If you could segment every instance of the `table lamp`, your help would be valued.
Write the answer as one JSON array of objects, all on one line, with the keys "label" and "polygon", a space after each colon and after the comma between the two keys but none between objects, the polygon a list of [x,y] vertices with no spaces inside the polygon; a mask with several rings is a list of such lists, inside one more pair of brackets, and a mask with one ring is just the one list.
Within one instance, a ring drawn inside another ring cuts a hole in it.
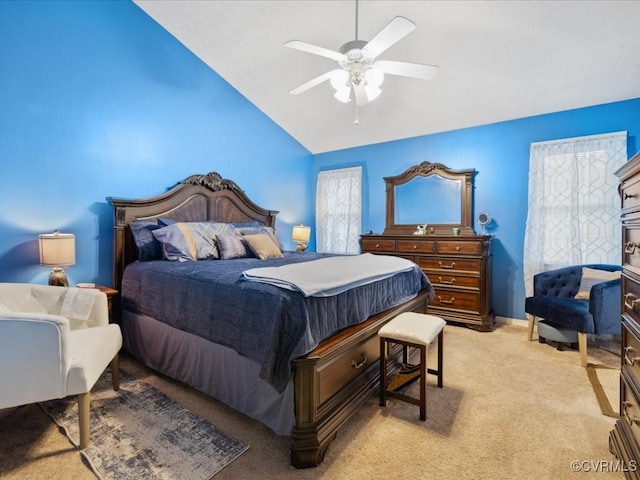
[{"label": "table lamp", "polygon": [[292,238],[293,241],[297,242],[296,252],[300,252],[304,251],[308,248],[308,244],[310,237],[310,233],[311,227],[302,225],[293,227]]},{"label": "table lamp", "polygon": [[39,234],[39,252],[41,265],[53,267],[51,274],[49,276],[49,285],[62,286],[68,286],[68,280],[63,268],[75,264],[75,235],[62,233],[56,231],[51,234]]}]

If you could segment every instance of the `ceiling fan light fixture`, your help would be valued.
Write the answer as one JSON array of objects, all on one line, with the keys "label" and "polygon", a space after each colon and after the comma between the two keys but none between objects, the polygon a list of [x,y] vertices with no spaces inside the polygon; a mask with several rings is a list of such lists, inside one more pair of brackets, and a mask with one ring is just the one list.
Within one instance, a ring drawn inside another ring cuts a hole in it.
[{"label": "ceiling fan light fixture", "polygon": [[336,90],[340,90],[346,88],[344,87],[349,87],[350,77],[348,71],[336,69],[331,73],[330,82],[332,87]]},{"label": "ceiling fan light fixture", "polygon": [[368,86],[376,87],[380,87],[383,82],[384,78],[384,73],[374,67],[371,67],[365,71],[365,79]]},{"label": "ceiling fan light fixture", "polygon": [[370,85],[365,85],[364,89],[366,93],[368,101],[370,102],[376,99],[382,92],[382,90],[376,86]]},{"label": "ceiling fan light fixture", "polygon": [[342,88],[336,90],[334,97],[339,101],[343,103],[349,103],[350,101],[351,88],[347,86],[343,86]]}]

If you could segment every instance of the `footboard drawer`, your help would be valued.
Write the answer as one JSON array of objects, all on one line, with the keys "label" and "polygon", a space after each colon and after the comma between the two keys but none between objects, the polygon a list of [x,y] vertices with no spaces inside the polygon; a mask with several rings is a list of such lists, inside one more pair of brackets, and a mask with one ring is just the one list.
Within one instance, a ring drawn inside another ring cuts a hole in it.
[{"label": "footboard drawer", "polygon": [[329,363],[319,366],[317,373],[319,382],[318,397],[318,405],[322,405],[329,399],[364,372],[365,372],[370,365],[378,361],[379,357],[379,340],[376,334],[366,341],[354,346],[354,348],[339,356]]}]

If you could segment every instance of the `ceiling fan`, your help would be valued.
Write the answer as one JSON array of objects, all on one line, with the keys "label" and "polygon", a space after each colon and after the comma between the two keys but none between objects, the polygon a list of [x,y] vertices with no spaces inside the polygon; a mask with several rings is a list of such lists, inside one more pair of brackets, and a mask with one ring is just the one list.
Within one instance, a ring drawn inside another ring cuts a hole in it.
[{"label": "ceiling fan", "polygon": [[438,70],[438,66],[387,60],[377,60],[378,56],[413,31],[417,26],[405,17],[397,16],[390,22],[369,42],[358,39],[358,4],[356,0],[356,13],[355,40],[345,43],[338,52],[297,40],[293,40],[285,43],[286,47],[329,58],[337,61],[340,68],[329,71],[291,90],[290,94],[297,95],[329,80],[335,91],[334,97],[344,103],[350,102],[353,94],[357,106],[365,105],[378,97],[381,92],[380,86],[386,74],[409,77],[427,80],[433,78]]}]

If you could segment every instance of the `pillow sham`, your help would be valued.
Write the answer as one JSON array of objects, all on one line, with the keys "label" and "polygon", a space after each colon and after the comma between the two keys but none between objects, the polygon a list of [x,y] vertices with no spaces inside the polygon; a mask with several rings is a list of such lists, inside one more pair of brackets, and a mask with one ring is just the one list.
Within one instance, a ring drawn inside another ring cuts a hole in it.
[{"label": "pillow sham", "polygon": [[129,224],[130,229],[136,246],[138,256],[138,260],[143,261],[157,260],[162,259],[162,248],[160,243],[151,232],[160,228],[156,220],[137,220]]},{"label": "pillow sham", "polygon": [[254,256],[250,249],[249,250],[246,244],[244,238],[235,234],[222,234],[216,236],[216,239],[220,253],[220,258],[224,260],[229,259],[252,257]]},{"label": "pillow sham", "polygon": [[621,271],[616,271],[612,272],[608,271],[583,267],[581,280],[578,293],[573,297],[577,299],[589,299],[591,289],[594,284],[615,279],[621,278]]},{"label": "pillow sham", "polygon": [[215,259],[219,258],[219,252],[215,241],[216,235],[227,234],[232,235],[234,232],[233,228],[227,224],[207,222],[178,222],[152,231],[153,236],[162,244],[162,255],[166,260],[175,261],[201,260],[208,259]]},{"label": "pillow sham", "polygon": [[243,237],[250,249],[255,255],[257,257],[261,259],[274,258],[282,258],[284,256],[279,247],[268,234],[263,233],[261,234],[244,235]]}]

